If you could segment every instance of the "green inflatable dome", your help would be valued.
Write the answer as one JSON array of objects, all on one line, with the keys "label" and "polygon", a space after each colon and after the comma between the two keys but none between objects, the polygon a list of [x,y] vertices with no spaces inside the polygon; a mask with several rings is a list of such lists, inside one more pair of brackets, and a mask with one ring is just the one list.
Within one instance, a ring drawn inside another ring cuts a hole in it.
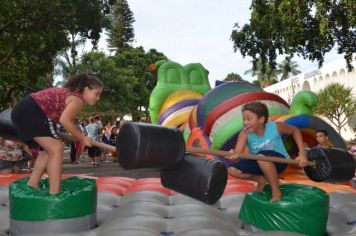
[{"label": "green inflatable dome", "polygon": [[59,194],[49,195],[49,183],[47,178],[40,181],[40,189],[35,189],[27,185],[28,178],[21,178],[11,184],[9,188],[10,214],[10,231],[11,235],[19,235],[27,233],[60,232],[58,233],[71,232],[76,232],[90,229],[96,226],[96,215],[97,195],[95,179],[82,178],[76,177],[71,177],[61,181],[61,191]]},{"label": "green inflatable dome", "polygon": [[263,192],[254,192],[246,194],[241,208],[239,217],[246,223],[253,225],[260,229],[268,231],[286,231],[299,233],[314,236],[325,235],[328,217],[329,203],[329,195],[324,191],[316,187],[297,184],[282,184],[280,188],[283,196],[281,200],[276,202],[270,202],[271,192],[269,185],[267,185]]}]

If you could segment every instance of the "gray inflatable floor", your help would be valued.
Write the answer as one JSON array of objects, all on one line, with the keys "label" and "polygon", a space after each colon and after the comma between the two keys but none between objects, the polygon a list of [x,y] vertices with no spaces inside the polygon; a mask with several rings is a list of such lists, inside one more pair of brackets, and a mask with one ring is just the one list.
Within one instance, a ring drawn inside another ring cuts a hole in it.
[{"label": "gray inflatable floor", "polygon": [[[124,195],[120,195],[108,192],[98,192],[97,217],[97,228],[83,232],[69,233],[55,233],[51,232],[40,234],[24,234],[27,235],[58,235],[117,236],[180,236],[184,235],[191,236],[208,236],[222,235],[226,236],[241,235],[301,235],[296,233],[282,232],[262,231],[250,225],[247,225],[238,218],[238,215],[245,193],[236,193],[225,195],[214,205],[210,206],[180,194],[169,195],[158,191],[143,191],[139,192],[132,192]],[[356,235],[356,194],[352,193],[345,193],[335,192],[330,194],[330,204],[329,217],[327,225],[327,235]],[[0,186],[0,235],[9,235],[9,211],[8,188]]]}]

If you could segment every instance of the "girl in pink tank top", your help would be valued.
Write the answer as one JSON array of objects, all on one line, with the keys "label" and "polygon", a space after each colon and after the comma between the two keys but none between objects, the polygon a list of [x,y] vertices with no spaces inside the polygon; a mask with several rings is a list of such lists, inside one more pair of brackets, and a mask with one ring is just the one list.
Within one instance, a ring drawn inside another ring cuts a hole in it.
[{"label": "girl in pink tank top", "polygon": [[61,125],[76,139],[82,144],[91,147],[91,141],[88,137],[83,135],[77,128],[74,122],[75,118],[82,111],[84,104],[93,105],[99,100],[103,89],[103,85],[101,81],[95,77],[87,74],[79,74],[70,77],[67,83],[61,88],[56,87],[45,89],[27,96],[20,101],[14,108],[12,112],[11,118],[17,130],[20,139],[28,143],[36,142],[43,149],[37,157],[33,171],[27,184],[34,188],[39,188],[39,182],[43,173],[47,170],[49,178],[49,194],[55,194],[60,192],[60,186],[62,166],[62,158],[64,150],[64,146],[57,133],[57,124]]}]

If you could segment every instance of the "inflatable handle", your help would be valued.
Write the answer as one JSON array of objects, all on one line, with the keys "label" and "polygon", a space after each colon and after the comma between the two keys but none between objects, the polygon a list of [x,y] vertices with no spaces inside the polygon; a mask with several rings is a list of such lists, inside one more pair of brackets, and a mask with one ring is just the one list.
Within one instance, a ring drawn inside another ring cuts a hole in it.
[{"label": "inflatable handle", "polygon": [[[98,141],[91,140],[91,144],[94,146],[98,147],[111,151],[115,152],[117,151],[116,147],[100,142],[96,142]],[[77,141],[78,140],[74,137],[70,135],[62,133],[59,134],[62,138],[73,141]]]},{"label": "inflatable handle", "polygon": [[[238,156],[243,159],[256,160],[263,161],[267,161],[279,163],[289,164],[298,165],[300,161],[294,160],[289,160],[281,158],[273,157],[268,157],[261,155],[241,154]],[[186,147],[186,152],[205,154],[223,156],[228,156],[232,155],[232,153],[228,151],[215,150],[198,148],[194,147]],[[306,166],[316,167],[316,166],[315,162],[312,162],[308,161]]]}]

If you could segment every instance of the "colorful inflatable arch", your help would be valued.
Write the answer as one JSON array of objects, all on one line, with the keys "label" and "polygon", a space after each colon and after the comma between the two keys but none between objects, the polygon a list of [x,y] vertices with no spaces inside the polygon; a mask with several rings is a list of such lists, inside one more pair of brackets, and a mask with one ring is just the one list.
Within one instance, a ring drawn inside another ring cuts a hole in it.
[{"label": "colorful inflatable arch", "polygon": [[[234,147],[239,133],[243,126],[241,110],[243,105],[252,101],[260,101],[267,105],[271,121],[273,120],[298,127],[301,130],[305,143],[310,147],[316,146],[315,135],[316,130],[324,129],[328,131],[331,145],[335,147],[345,149],[346,147],[341,137],[328,123],[316,116],[312,115],[312,107],[316,105],[317,101],[317,97],[314,93],[307,91],[303,91],[297,94],[293,100],[290,108],[287,102],[277,95],[265,92],[258,87],[246,82],[228,82],[215,87],[204,96],[190,114],[183,132],[186,141],[190,139],[191,131],[196,127],[200,127],[203,136],[209,137],[212,149],[229,150]],[[293,154],[295,149],[290,137],[284,137],[286,148]]]},{"label": "colorful inflatable arch", "polygon": [[204,94],[211,89],[208,79],[208,72],[200,63],[192,63],[185,66],[184,67],[177,63],[170,61],[158,61],[155,65],[150,67],[151,68],[157,69],[157,84],[151,94],[149,104],[149,110],[152,123],[157,123],[166,126],[179,126],[187,120],[191,111],[198,103]]}]

